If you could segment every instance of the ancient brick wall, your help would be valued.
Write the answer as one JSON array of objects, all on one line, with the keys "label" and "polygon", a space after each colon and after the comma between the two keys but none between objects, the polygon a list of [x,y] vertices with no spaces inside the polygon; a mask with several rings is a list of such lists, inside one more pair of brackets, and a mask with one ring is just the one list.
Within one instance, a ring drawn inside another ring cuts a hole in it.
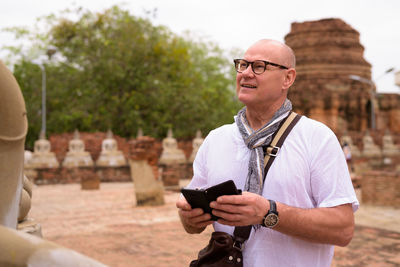
[{"label": "ancient brick wall", "polygon": [[377,97],[379,108],[377,116],[377,129],[386,129],[392,132],[396,133],[400,133],[400,94],[379,94]]},{"label": "ancient brick wall", "polygon": [[396,207],[400,207],[400,172],[376,171],[371,171],[364,174],[362,178],[362,202],[364,203],[378,205]]},{"label": "ancient brick wall", "polygon": [[159,156],[161,151],[160,147],[154,138],[146,136],[144,136],[129,141],[129,160],[143,160],[147,161],[152,168],[153,172],[155,178],[158,179],[159,175],[159,171],[157,165]]},{"label": "ancient brick wall", "polygon": [[35,169],[35,175],[30,175],[25,173],[34,183],[39,185],[44,184],[59,184],[76,183],[80,183],[86,179],[93,179],[94,177],[101,182],[128,182],[132,181],[130,174],[130,170],[128,166],[118,167],[106,167],[84,166],[86,167],[62,168],[64,167],[54,168],[45,168]]}]

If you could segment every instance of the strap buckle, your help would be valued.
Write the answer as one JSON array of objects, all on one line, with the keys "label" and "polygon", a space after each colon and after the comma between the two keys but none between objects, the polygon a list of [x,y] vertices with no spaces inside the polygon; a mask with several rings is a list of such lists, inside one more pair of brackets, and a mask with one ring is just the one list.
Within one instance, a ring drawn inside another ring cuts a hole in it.
[{"label": "strap buckle", "polygon": [[276,157],[280,150],[280,147],[274,146],[269,146],[266,151],[267,155],[274,157]]},{"label": "strap buckle", "polygon": [[236,240],[233,242],[233,246],[234,248],[240,250],[238,251],[243,251],[244,247],[244,243],[240,242]]}]

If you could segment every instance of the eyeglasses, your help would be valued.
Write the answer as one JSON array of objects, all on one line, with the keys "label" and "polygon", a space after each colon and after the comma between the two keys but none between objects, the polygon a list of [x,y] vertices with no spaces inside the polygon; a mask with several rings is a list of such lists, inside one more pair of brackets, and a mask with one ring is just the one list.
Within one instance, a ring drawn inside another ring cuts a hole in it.
[{"label": "eyeglasses", "polygon": [[282,69],[289,69],[288,67],[274,63],[262,60],[256,60],[252,62],[242,59],[234,59],[235,68],[238,73],[241,73],[247,69],[250,64],[252,68],[252,69],[255,74],[260,74],[264,73],[268,65],[270,65],[281,68]]}]

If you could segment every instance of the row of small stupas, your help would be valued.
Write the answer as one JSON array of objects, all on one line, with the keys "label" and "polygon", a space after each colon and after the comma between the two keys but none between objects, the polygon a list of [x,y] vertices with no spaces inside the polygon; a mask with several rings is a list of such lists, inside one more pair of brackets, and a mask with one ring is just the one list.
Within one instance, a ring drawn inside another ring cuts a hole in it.
[{"label": "row of small stupas", "polygon": [[357,157],[365,157],[363,158],[376,157],[378,158],[383,157],[395,157],[400,156],[400,146],[395,144],[393,140],[392,136],[388,130],[385,134],[382,139],[382,148],[375,144],[373,139],[367,130],[363,138],[363,147],[362,151],[355,145],[354,145],[352,140],[350,136],[346,135],[342,136],[341,141],[342,144],[346,144],[350,146],[352,156]]},{"label": "row of small stupas", "polygon": [[[89,152],[85,150],[85,143],[80,139],[79,133],[76,129],[73,139],[69,141],[69,149],[61,165],[62,167],[69,168],[88,166],[117,167],[129,165],[122,151],[118,149],[116,140],[114,139],[111,131],[108,131],[106,139],[102,140],[101,152],[99,157],[95,163]],[[346,143],[349,145],[353,157],[361,157],[365,158],[374,157],[391,157],[400,155],[400,147],[393,142],[392,137],[388,131],[383,137],[381,148],[374,143],[373,139],[367,131],[363,138],[363,143],[362,150],[354,145],[351,137],[347,135],[342,136],[340,140],[342,144]],[[199,130],[192,142],[193,150],[188,160],[183,151],[178,148],[177,140],[173,136],[172,130],[169,130],[167,136],[162,142],[163,151],[160,157],[158,163],[163,165],[192,163],[197,152],[203,141]],[[55,155],[51,150],[50,142],[42,136],[35,143],[33,154],[27,151],[25,157],[25,168],[58,168],[60,165]]]},{"label": "row of small stupas", "polygon": [[[122,151],[118,149],[117,143],[110,129],[108,132],[106,138],[102,141],[100,157],[94,162],[89,152],[85,150],[85,145],[81,138],[77,129],[74,133],[74,137],[69,142],[68,151],[61,165],[63,167],[68,168],[97,166],[102,167],[116,167],[127,166],[128,163]],[[168,132],[167,137],[162,142],[163,150],[159,160],[159,164],[169,165],[170,164],[176,164],[193,163],[196,153],[203,141],[200,130],[197,132],[192,144],[192,152],[188,160],[183,151],[179,149],[176,139],[173,136],[171,128]],[[40,137],[34,144],[34,152],[26,151],[25,154],[25,168],[29,169],[44,168],[56,168],[60,167],[60,163],[58,162],[54,152],[51,152],[51,146],[49,141],[47,141],[42,133]],[[138,138],[142,135],[139,133]]]}]

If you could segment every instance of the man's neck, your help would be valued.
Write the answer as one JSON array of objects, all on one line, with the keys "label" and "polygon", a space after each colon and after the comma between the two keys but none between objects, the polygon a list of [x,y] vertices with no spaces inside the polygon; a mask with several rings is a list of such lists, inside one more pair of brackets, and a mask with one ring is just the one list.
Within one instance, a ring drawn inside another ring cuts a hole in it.
[{"label": "man's neck", "polygon": [[280,101],[274,104],[261,107],[253,108],[255,107],[246,107],[246,118],[249,123],[251,128],[255,131],[259,129],[271,120],[273,116],[276,112],[281,107],[284,102],[286,98],[282,100],[284,101]]}]

